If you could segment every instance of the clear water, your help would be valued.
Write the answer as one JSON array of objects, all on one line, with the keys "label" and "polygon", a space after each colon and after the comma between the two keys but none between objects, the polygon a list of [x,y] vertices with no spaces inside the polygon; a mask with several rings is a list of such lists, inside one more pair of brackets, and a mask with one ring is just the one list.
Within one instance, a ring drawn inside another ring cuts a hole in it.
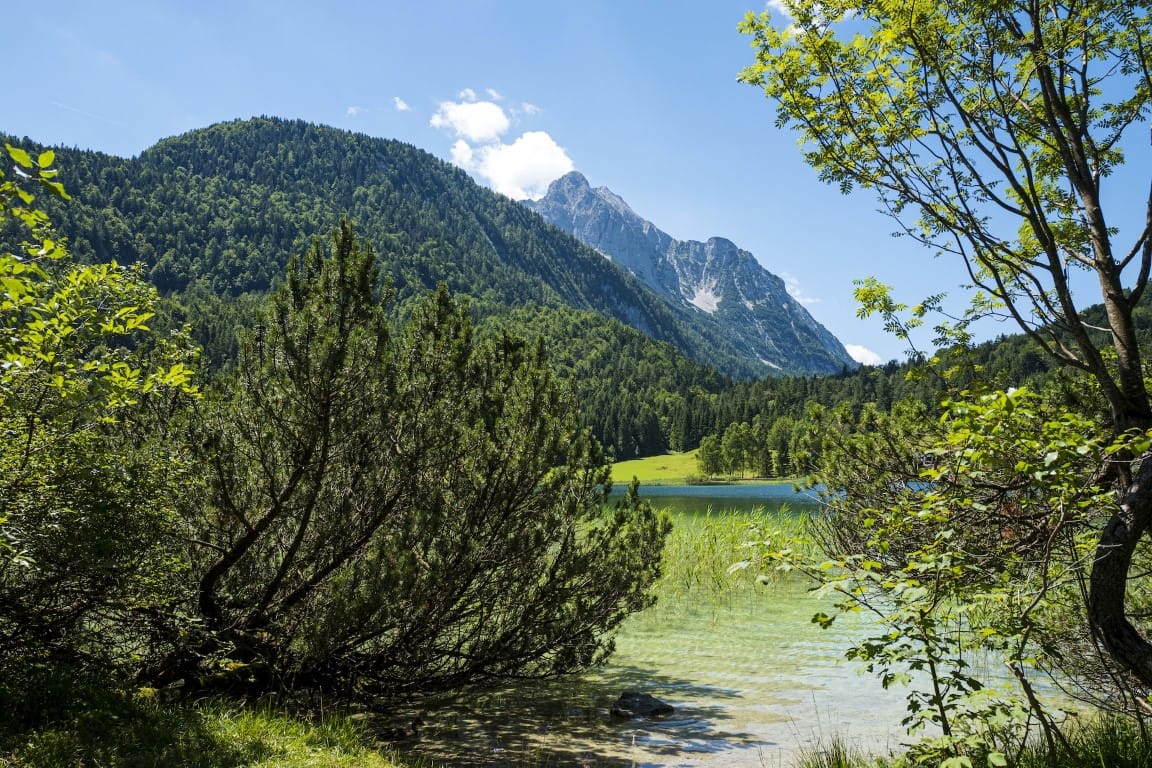
[{"label": "clear water", "polygon": [[[799,749],[817,747],[835,735],[863,748],[883,752],[899,745],[904,704],[901,691],[883,691],[879,683],[842,658],[849,637],[867,629],[838,622],[831,630],[821,630],[809,620],[821,606],[802,584],[784,581],[759,589],[751,589],[720,597],[704,591],[677,596],[629,619],[618,634],[617,651],[607,666],[577,679],[522,686],[471,698],[426,702],[424,733],[412,747],[430,757],[434,765],[651,766],[787,766]],[[813,498],[794,495],[789,485],[654,488],[644,493],[685,525],[702,513],[741,515],[758,508],[780,515],[810,511]],[[659,720],[621,720],[608,714],[612,703],[623,690],[642,690],[676,707],[675,715]]]}]

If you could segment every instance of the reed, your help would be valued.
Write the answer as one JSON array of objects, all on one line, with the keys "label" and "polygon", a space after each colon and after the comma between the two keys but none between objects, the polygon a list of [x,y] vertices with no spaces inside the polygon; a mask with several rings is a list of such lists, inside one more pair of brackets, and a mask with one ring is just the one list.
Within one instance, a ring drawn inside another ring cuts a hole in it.
[{"label": "reed", "polygon": [[790,768],[888,768],[894,765],[891,759],[872,756],[848,744],[838,737],[833,737],[830,742],[803,751],[790,763]]},{"label": "reed", "polygon": [[773,561],[766,554],[770,549],[785,546],[810,547],[805,535],[807,517],[792,512],[786,507],[772,513],[758,507],[751,512],[729,513],[708,508],[701,514],[672,514],[673,528],[665,546],[661,578],[656,588],[657,597],[664,601],[702,595],[717,599],[771,587],[787,576],[776,569]]}]

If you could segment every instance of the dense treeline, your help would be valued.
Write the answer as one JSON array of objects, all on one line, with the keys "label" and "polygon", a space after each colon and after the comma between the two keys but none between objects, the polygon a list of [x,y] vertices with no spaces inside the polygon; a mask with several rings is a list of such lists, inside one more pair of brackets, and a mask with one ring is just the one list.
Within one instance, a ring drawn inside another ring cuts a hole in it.
[{"label": "dense treeline", "polygon": [[[1105,418],[1107,409],[1103,401],[1022,334],[1004,336],[970,347],[962,345],[938,352],[931,360],[920,357],[901,363],[893,361],[878,367],[867,367],[829,377],[786,377],[734,383],[713,398],[715,430],[699,434],[702,475],[799,476],[810,472],[821,457],[813,425],[821,411],[836,412],[838,421],[855,425],[873,413],[888,414],[903,403],[916,403],[923,407],[926,418],[940,417],[943,397],[974,387],[1007,389],[1017,387],[1050,388],[1069,406]],[[1152,300],[1146,295],[1132,313],[1141,345],[1152,346]],[[1095,305],[1084,312],[1085,323],[1097,329],[1106,325],[1103,308]],[[1099,333],[1101,343],[1105,343],[1105,334]]]},{"label": "dense treeline", "polygon": [[[699,437],[701,474],[764,477],[800,476],[808,473],[819,459],[819,443],[812,426],[822,411],[835,411],[842,422],[859,423],[866,413],[889,413],[903,402],[922,404],[926,418],[938,418],[942,398],[949,392],[961,391],[978,382],[984,387],[1057,386],[1068,401],[1086,397],[1075,385],[1063,384],[1058,368],[1021,335],[1002,337],[971,348],[961,347],[939,353],[933,360],[918,358],[902,363],[891,361],[883,366],[863,368],[831,377],[784,378],[734,383],[714,398],[716,429]],[[1152,318],[1146,305],[1136,313],[1146,336],[1152,337]],[[1099,314],[1098,308],[1088,314]]]}]

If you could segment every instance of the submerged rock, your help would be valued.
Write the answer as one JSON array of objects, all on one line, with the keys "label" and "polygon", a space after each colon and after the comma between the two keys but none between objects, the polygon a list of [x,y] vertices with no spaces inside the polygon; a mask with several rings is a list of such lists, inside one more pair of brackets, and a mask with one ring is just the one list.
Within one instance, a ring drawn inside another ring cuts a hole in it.
[{"label": "submerged rock", "polygon": [[611,714],[616,717],[629,718],[637,718],[664,717],[674,713],[674,707],[648,694],[634,691],[624,691],[611,707]]}]

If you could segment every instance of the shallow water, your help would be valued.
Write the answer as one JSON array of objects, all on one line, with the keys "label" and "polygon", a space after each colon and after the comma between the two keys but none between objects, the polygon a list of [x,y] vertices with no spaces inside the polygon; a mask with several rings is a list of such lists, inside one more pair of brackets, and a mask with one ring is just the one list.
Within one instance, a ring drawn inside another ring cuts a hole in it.
[{"label": "shallow water", "polygon": [[[835,734],[860,747],[881,752],[899,745],[904,704],[901,691],[887,691],[843,657],[848,637],[865,631],[866,625],[837,622],[831,630],[821,630],[809,620],[823,606],[798,582],[784,581],[719,597],[702,591],[678,594],[627,620],[618,636],[616,653],[607,665],[577,679],[521,686],[470,698],[424,702],[426,727],[414,749],[433,758],[433,765],[662,766],[786,766],[800,748],[817,746]],[[790,486],[725,486],[721,496],[701,488],[652,489],[653,504],[667,508],[683,525],[710,508],[713,514],[744,514],[757,507],[779,515],[810,511],[811,499],[793,496]],[[610,704],[624,690],[642,690],[676,707],[675,713],[666,719],[627,721],[609,715]]]}]

